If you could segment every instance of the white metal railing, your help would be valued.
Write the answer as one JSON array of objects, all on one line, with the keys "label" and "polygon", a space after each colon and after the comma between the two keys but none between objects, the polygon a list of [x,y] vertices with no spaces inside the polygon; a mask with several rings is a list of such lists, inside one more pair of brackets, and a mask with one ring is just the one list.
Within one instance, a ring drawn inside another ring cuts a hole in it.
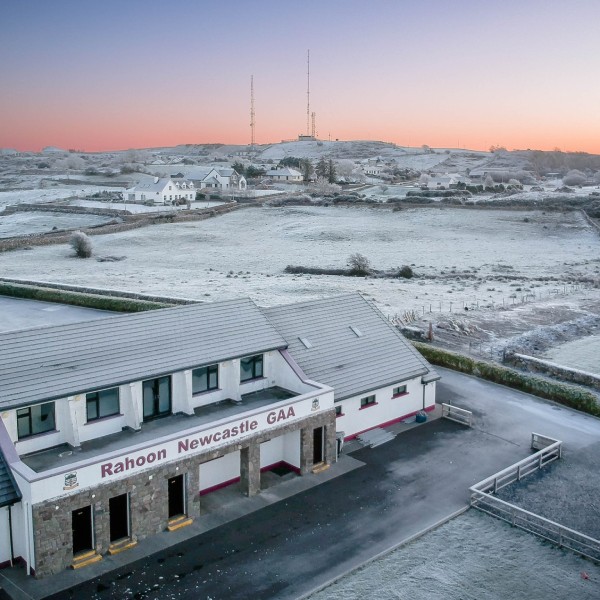
[{"label": "white metal railing", "polygon": [[471,506],[544,539],[561,548],[567,548],[596,562],[600,562],[600,541],[523,509],[502,500],[490,494],[475,490],[471,487]]},{"label": "white metal railing", "polygon": [[470,427],[472,426],[472,412],[468,410],[464,409],[444,403],[442,403],[442,417],[452,420],[459,423],[464,424]]},{"label": "white metal railing", "polygon": [[553,442],[532,455],[481,481],[470,488],[471,491],[486,492],[496,493],[500,489],[516,481],[518,481],[530,474],[540,469],[551,462],[560,458],[562,454],[562,442],[551,438],[545,438]]},{"label": "white metal railing", "polygon": [[540,448],[538,452],[481,481],[470,488],[471,496],[470,502],[471,506],[542,538],[560,547],[569,549],[596,562],[600,562],[600,541],[504,501],[492,495],[502,488],[525,477],[562,456],[562,442],[540,434],[532,433],[531,448]]}]

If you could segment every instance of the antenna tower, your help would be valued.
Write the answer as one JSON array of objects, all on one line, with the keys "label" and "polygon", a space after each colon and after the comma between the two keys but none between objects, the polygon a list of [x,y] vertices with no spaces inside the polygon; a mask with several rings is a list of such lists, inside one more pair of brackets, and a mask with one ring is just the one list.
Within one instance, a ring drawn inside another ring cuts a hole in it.
[{"label": "antenna tower", "polygon": [[311,134],[313,138],[316,138],[316,114],[317,113],[313,112],[311,114],[312,125],[311,123]]},{"label": "antenna tower", "polygon": [[307,114],[306,131],[306,135],[309,136],[310,116],[310,49],[307,52]]},{"label": "antenna tower", "polygon": [[254,98],[253,75],[251,75],[251,101],[250,116],[251,138],[251,146],[254,147],[255,145],[255,117]]}]

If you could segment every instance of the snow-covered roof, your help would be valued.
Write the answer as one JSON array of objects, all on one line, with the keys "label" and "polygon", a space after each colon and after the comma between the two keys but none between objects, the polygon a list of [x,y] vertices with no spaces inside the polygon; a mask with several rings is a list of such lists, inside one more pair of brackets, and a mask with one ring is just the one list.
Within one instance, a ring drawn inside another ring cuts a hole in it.
[{"label": "snow-covered roof", "polygon": [[178,189],[184,184],[189,187],[193,187],[193,183],[188,181],[182,180],[175,182],[169,177],[165,178],[157,178],[153,181],[141,182],[133,187],[128,189],[129,192],[139,191],[161,193],[167,185],[171,184]]},{"label": "snow-covered roof", "polygon": [[277,169],[272,169],[266,172],[266,176],[285,176],[302,177],[302,174],[298,171],[294,169],[287,167]]}]

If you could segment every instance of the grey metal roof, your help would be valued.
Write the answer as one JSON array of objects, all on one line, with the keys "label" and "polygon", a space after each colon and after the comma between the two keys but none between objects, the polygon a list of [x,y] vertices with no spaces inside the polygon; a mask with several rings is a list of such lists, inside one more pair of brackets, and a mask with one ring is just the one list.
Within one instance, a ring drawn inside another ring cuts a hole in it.
[{"label": "grey metal roof", "polygon": [[0,507],[11,505],[19,501],[22,496],[17,484],[16,483],[10,469],[7,465],[6,461],[1,449],[0,450]]},{"label": "grey metal roof", "polygon": [[[436,374],[432,367],[375,306],[357,293],[320,300],[262,309],[269,319],[281,333],[288,343],[288,350],[309,378],[333,387],[336,401],[421,375]],[[306,346],[300,339],[308,340],[310,347]]]},{"label": "grey metal roof", "polygon": [[14,332],[0,333],[0,409],[12,408],[135,381],[233,358],[285,347],[286,343],[257,306],[249,298],[204,304],[197,304],[110,317],[93,321]]}]

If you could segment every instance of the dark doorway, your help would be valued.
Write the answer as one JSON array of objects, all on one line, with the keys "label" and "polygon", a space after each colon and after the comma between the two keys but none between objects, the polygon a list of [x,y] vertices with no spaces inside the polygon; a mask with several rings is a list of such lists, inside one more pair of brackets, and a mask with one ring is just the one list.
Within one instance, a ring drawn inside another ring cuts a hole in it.
[{"label": "dark doorway", "polygon": [[72,525],[73,547],[73,554],[76,554],[80,552],[93,550],[92,521],[91,506],[87,506],[72,512]]},{"label": "dark doorway", "polygon": [[109,499],[110,526],[110,542],[114,542],[121,539],[129,537],[129,517],[128,494],[123,494]]},{"label": "dark doorway", "polygon": [[313,464],[322,463],[324,459],[323,444],[323,427],[313,429]]},{"label": "dark doorway", "polygon": [[170,518],[185,514],[184,491],[184,474],[168,479],[168,511],[169,509],[168,517]]}]

